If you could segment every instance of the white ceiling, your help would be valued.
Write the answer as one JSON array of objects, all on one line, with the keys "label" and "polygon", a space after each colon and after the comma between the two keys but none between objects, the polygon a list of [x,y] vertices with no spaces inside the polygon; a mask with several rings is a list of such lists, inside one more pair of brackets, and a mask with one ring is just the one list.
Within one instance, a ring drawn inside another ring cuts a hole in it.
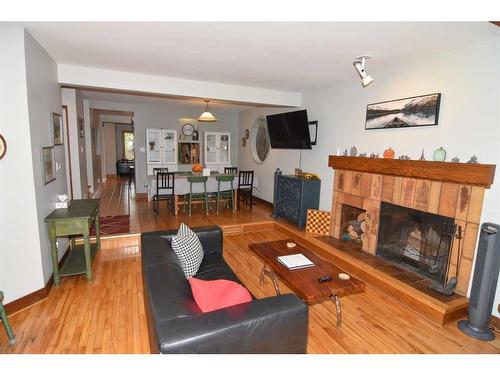
[{"label": "white ceiling", "polygon": [[369,61],[368,71],[374,71],[390,64],[407,62],[424,58],[429,55],[462,47],[469,44],[500,36],[500,27],[484,22],[366,22],[362,23],[346,22],[219,23],[160,22],[156,23],[104,22],[72,23],[60,22],[38,23],[22,23],[58,63],[62,63],[190,79],[283,90],[301,91],[329,85],[356,75],[351,63],[357,55],[368,53],[375,57]]}]

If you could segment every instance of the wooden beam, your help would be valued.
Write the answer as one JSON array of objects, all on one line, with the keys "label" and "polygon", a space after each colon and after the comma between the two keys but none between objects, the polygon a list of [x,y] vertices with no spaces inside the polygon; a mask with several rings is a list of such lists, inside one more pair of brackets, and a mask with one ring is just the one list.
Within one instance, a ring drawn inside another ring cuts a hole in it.
[{"label": "wooden beam", "polygon": [[482,186],[488,188],[493,184],[496,166],[493,164],[475,164],[443,162],[411,160],[387,159],[378,158],[358,157],[341,156],[329,155],[329,166],[334,169],[355,171],[387,175],[400,176],[471,185]]}]

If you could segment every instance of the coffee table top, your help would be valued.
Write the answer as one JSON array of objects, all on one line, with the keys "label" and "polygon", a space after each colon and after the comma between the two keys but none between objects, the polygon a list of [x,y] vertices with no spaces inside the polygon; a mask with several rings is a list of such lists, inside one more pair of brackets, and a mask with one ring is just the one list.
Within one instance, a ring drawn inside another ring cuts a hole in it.
[{"label": "coffee table top", "polygon": [[[288,242],[296,242],[290,239],[283,240],[249,244],[249,248],[262,258],[280,279],[301,298],[308,304],[312,304],[322,302],[328,299],[333,295],[340,297],[364,292],[365,288],[365,283],[351,275],[350,280],[341,280],[338,276],[339,273],[345,273],[342,269],[318,256],[310,250],[298,244],[293,248],[286,247]],[[291,270],[289,270],[277,260],[277,256],[296,254],[301,253],[314,263],[314,267]],[[331,276],[333,280],[320,283],[317,279],[323,276]]]}]

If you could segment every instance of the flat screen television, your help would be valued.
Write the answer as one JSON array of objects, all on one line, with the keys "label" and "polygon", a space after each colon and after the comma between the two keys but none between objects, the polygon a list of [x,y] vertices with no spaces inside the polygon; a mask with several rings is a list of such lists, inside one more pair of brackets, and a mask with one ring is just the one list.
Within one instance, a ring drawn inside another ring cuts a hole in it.
[{"label": "flat screen television", "polygon": [[280,149],[311,149],[308,119],[306,110],[300,110],[298,111],[290,112],[266,116],[270,139],[271,148]]}]

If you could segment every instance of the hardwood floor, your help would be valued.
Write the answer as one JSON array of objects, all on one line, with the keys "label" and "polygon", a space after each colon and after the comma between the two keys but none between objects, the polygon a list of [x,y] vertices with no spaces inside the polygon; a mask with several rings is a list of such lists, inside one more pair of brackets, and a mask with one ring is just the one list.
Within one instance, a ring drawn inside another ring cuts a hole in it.
[{"label": "hardwood floor", "polygon": [[[140,248],[136,246],[114,248],[104,247],[97,255],[94,265],[94,281],[88,284],[84,276],[64,278],[60,287],[52,287],[47,299],[9,316],[17,340],[15,345],[9,346],[5,331],[0,328],[0,353],[149,353],[149,347],[143,301],[143,288],[141,279]],[[461,333],[453,323],[440,329],[374,288],[367,286],[365,293],[348,297],[342,299],[344,317],[342,328],[337,328],[333,303],[328,301],[310,307],[308,353],[500,353],[500,339],[490,342],[476,341]],[[174,217],[168,213],[165,206],[161,206],[159,215],[153,212],[147,201],[135,200],[131,191],[130,213],[137,218],[140,231],[149,231],[177,227],[182,221],[191,226],[217,224],[223,226],[269,220],[270,209],[262,205],[254,206],[253,210],[243,209],[234,214],[227,211],[218,215],[212,213],[206,217],[198,211],[191,217],[184,215]],[[287,238],[285,234],[275,231],[264,230],[224,236],[224,257],[247,288],[258,298],[274,295],[274,288],[268,279],[262,287],[258,283],[262,261],[248,249],[248,243]],[[110,196],[126,195],[116,186],[107,188]],[[118,199],[115,203],[103,202],[109,206],[121,207]],[[282,292],[289,292],[288,288],[280,282]]]}]

